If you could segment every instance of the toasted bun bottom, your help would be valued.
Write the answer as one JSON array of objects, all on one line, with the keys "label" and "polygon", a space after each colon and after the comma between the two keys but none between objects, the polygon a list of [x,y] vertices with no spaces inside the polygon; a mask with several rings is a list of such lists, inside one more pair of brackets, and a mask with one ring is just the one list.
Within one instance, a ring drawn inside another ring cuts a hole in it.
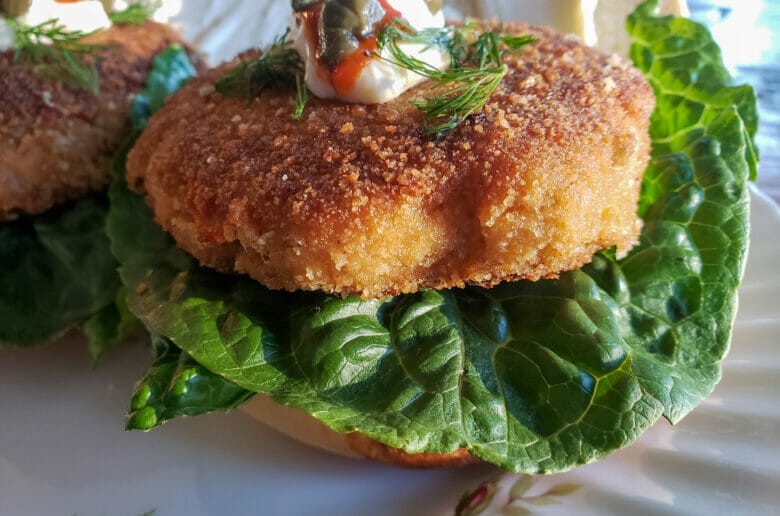
[{"label": "toasted bun bottom", "polygon": [[309,415],[276,403],[266,396],[258,395],[241,407],[244,412],[277,431],[307,445],[346,457],[358,459],[368,459],[401,467],[416,468],[458,467],[481,462],[463,449],[450,454],[410,454],[398,449],[382,444],[359,433],[341,434],[330,429]]}]

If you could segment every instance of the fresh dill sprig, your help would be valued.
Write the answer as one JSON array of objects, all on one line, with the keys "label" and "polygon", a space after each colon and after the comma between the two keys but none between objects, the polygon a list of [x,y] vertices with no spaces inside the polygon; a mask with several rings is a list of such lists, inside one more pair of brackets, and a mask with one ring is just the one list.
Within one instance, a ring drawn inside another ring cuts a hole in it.
[{"label": "fresh dill sprig", "polygon": [[[501,62],[504,52],[516,50],[535,41],[534,36],[512,36],[488,30],[471,21],[461,26],[417,31],[401,19],[396,19],[378,33],[378,54],[386,50],[389,56],[383,59],[436,82],[436,87],[441,93],[435,97],[412,102],[423,113],[427,132],[438,139],[446,136],[476,111],[484,106],[508,72],[508,68]],[[402,43],[423,44],[426,48],[439,47],[449,55],[452,67],[443,71],[408,54],[402,47]]]},{"label": "fresh dill sprig", "polygon": [[6,20],[14,34],[13,44],[15,61],[23,63],[36,73],[47,78],[63,81],[75,87],[97,94],[100,88],[100,79],[94,63],[87,63],[81,58],[94,56],[107,46],[81,43],[81,39],[91,34],[76,30],[68,30],[55,19],[48,20],[38,25],[26,26],[13,19]]},{"label": "fresh dill sprig", "polygon": [[269,48],[260,56],[250,61],[240,63],[231,71],[217,82],[215,86],[216,91],[228,96],[243,98],[250,100],[261,96],[263,92],[269,89],[296,89],[295,110],[292,116],[295,120],[301,118],[308,102],[309,95],[304,80],[305,66],[298,53],[293,47],[286,33],[277,38]]},{"label": "fresh dill sprig", "polygon": [[301,119],[309,100],[309,91],[305,81],[304,73],[298,73],[296,76],[296,87],[295,110],[292,116],[293,119],[297,120]]},{"label": "fresh dill sprig", "polygon": [[110,13],[107,15],[113,24],[129,24],[138,25],[142,24],[152,17],[154,13],[161,5],[161,0],[151,2],[147,1],[139,1],[130,3],[124,10]]}]

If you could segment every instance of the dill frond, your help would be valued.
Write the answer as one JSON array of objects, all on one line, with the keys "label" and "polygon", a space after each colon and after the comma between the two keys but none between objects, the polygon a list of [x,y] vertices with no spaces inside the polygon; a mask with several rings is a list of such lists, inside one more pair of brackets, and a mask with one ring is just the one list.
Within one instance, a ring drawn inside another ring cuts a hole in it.
[{"label": "dill frond", "polygon": [[[488,30],[474,22],[466,22],[463,26],[417,31],[402,20],[395,20],[378,34],[379,51],[387,50],[386,60],[435,82],[439,94],[435,97],[412,102],[423,113],[427,132],[438,139],[450,133],[476,111],[483,107],[500,84],[509,69],[501,63],[503,54],[508,51],[514,51],[537,40],[531,36],[510,36]],[[442,71],[414,57],[403,50],[401,43],[423,44],[426,48],[439,47],[449,55],[451,68]]]},{"label": "dill frond", "polygon": [[124,10],[110,13],[107,15],[113,24],[131,24],[138,25],[142,24],[152,17],[154,13],[162,4],[161,0],[155,1],[138,1],[130,3]]},{"label": "dill frond", "polygon": [[37,74],[55,80],[61,80],[75,87],[97,94],[100,88],[100,79],[94,64],[85,62],[82,57],[93,57],[106,48],[102,45],[85,44],[80,41],[91,33],[67,29],[56,19],[48,20],[38,25],[26,26],[13,19],[6,20],[14,34],[14,60],[24,64]]},{"label": "dill frond", "polygon": [[298,53],[291,45],[285,33],[277,38],[271,46],[259,57],[247,62],[242,62],[218,81],[215,86],[216,91],[228,96],[238,97],[250,100],[261,96],[263,92],[269,89],[295,89],[295,110],[293,114],[294,119],[301,119],[309,97],[304,78],[305,66]]}]

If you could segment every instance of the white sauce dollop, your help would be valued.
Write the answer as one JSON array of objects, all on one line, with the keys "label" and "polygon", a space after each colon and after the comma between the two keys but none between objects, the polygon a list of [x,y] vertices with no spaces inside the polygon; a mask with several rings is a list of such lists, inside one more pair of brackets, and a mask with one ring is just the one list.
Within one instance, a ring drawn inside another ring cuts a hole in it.
[{"label": "white sauce dollop", "polygon": [[[312,48],[309,43],[312,39],[307,32],[306,26],[302,25],[293,31],[294,46],[306,65],[306,82],[309,89],[316,97],[334,99],[350,103],[386,103],[401,95],[405,91],[425,80],[422,76],[382,59],[374,58],[366,64],[351,90],[343,94],[337,92],[327,77],[323,78]],[[429,28],[443,28],[446,23],[442,11],[432,14],[424,0],[388,0],[389,4],[398,11],[412,27],[418,30]],[[446,69],[451,64],[447,53],[436,47],[426,47],[420,44],[402,44],[398,45],[407,53],[441,70]],[[390,57],[383,53],[381,57]]]},{"label": "white sauce dollop", "polygon": [[27,25],[36,25],[52,19],[58,19],[60,24],[71,30],[77,30],[85,32],[90,32],[111,27],[111,23],[101,2],[97,0],[86,0],[75,3],[60,3],[53,0],[33,0],[28,12],[19,19]]},{"label": "white sauce dollop", "polygon": [[[75,3],[60,3],[53,0],[33,0],[27,13],[17,18],[23,25],[34,26],[53,19],[58,19],[59,24],[70,30],[77,30],[87,33],[110,27],[111,23],[101,2],[97,0],[86,0]],[[13,44],[13,33],[5,22],[0,19],[0,51],[11,48]]]}]

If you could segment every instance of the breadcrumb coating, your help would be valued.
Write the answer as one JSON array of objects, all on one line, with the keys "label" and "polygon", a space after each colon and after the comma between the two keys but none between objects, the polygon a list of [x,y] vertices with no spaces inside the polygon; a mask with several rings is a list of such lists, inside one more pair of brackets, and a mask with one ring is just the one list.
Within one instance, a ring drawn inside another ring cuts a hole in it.
[{"label": "breadcrumb coating", "polygon": [[313,99],[300,122],[291,119],[293,105],[290,91],[269,92],[251,102],[215,93],[214,84],[228,69],[227,65],[189,83],[156,114],[130,154],[127,179],[138,191],[146,191],[158,223],[173,235],[181,247],[206,265],[227,272],[246,273],[271,289],[318,290],[343,296],[356,294],[367,298],[476,284],[489,286],[505,280],[549,278],[589,262],[597,251],[615,246],[623,254],[635,245],[641,228],[637,207],[641,179],[649,158],[648,121],[654,105],[653,92],[641,73],[624,60],[585,46],[576,38],[521,24],[506,24],[505,32],[536,35],[540,41],[504,58],[510,72],[486,106],[444,139],[435,141],[425,134],[420,114],[409,100],[431,96],[431,83],[423,84],[385,105],[360,105]]},{"label": "breadcrumb coating", "polygon": [[58,203],[79,197],[89,191],[102,189],[108,180],[113,155],[129,127],[129,111],[133,95],[143,88],[154,56],[172,44],[183,42],[178,33],[167,26],[151,22],[140,25],[120,25],[84,38],[82,42],[108,46],[95,61],[102,85],[98,96],[64,83],[39,76],[24,65],[14,61],[13,49],[0,54],[0,221],[14,218],[23,213],[34,214],[45,211]]}]

